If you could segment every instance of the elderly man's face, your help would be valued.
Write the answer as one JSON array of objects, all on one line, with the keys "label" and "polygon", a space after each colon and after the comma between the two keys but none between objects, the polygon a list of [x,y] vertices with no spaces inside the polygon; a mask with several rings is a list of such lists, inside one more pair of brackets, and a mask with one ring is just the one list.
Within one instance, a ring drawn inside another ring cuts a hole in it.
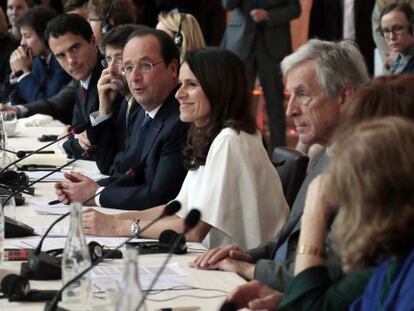
[{"label": "elderly man's face", "polygon": [[143,106],[146,111],[150,111],[161,105],[172,91],[177,85],[178,75],[178,65],[176,60],[167,65],[163,60],[161,53],[161,48],[157,39],[152,35],[147,35],[142,37],[136,37],[130,40],[126,45],[123,52],[123,63],[124,69],[130,69],[124,72],[131,93],[139,104]]},{"label": "elderly man's face", "polygon": [[338,124],[340,113],[340,106],[344,99],[340,96],[329,98],[320,85],[316,77],[315,61],[307,61],[291,69],[286,76],[286,89],[289,97],[286,115],[293,119],[300,141],[305,144],[311,144],[315,143],[328,144]]}]

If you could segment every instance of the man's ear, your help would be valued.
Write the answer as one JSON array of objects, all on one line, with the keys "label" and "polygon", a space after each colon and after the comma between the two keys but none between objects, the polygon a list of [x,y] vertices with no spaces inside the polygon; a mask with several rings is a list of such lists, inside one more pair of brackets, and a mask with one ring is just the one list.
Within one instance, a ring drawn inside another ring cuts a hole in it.
[{"label": "man's ear", "polygon": [[178,78],[179,74],[179,63],[177,59],[173,59],[169,65],[168,65],[171,69],[173,73],[173,77],[176,78]]},{"label": "man's ear", "polygon": [[355,94],[355,90],[353,86],[345,86],[342,90],[340,96],[340,107],[341,111],[346,107],[351,97]]}]

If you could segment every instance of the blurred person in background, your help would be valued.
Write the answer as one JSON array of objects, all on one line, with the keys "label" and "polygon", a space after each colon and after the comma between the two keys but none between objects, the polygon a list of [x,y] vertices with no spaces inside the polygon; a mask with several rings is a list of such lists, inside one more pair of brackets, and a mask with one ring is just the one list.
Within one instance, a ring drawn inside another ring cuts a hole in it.
[{"label": "blurred person in background", "polygon": [[20,105],[37,100],[50,97],[59,92],[71,79],[69,75],[62,68],[56,58],[51,52],[46,41],[43,37],[44,32],[48,22],[54,18],[56,14],[50,9],[40,6],[36,6],[25,13],[18,21],[16,25],[22,37],[19,47],[11,54],[10,61],[10,65],[12,72],[11,84],[13,85],[13,91],[11,95],[11,101],[12,105]]},{"label": "blurred person in background", "polygon": [[180,62],[182,63],[186,52],[192,50],[201,48],[205,46],[204,38],[199,25],[197,21],[191,14],[181,13],[160,13],[158,17],[159,21],[155,28],[164,31],[172,38],[173,38],[174,42],[178,47],[180,51]]},{"label": "blurred person in background", "polygon": [[6,103],[9,99],[9,95],[12,89],[10,86],[9,80],[11,71],[9,59],[13,51],[18,47],[19,43],[17,39],[8,32],[8,27],[5,15],[3,9],[0,8],[0,71],[0,103]]},{"label": "blurred person in background", "polygon": [[381,26],[379,30],[383,37],[390,51],[387,59],[384,64],[385,69],[393,74],[412,73],[414,72],[414,32],[413,28],[414,22],[414,11],[410,4],[406,3],[395,3],[384,7],[380,17]]},{"label": "blurred person in background", "polygon": [[33,4],[31,0],[7,0],[7,16],[10,24],[10,28],[9,30],[14,37],[19,40],[21,39],[21,36],[19,31],[16,26],[16,24],[20,17],[24,15],[32,6],[33,8]]}]

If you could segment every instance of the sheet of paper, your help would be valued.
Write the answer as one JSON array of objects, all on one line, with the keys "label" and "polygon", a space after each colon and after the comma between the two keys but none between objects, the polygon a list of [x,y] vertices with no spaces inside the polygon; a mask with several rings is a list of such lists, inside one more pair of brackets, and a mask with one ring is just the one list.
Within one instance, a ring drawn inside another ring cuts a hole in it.
[{"label": "sheet of paper", "polygon": [[[94,292],[100,292],[111,289],[117,289],[122,279],[123,266],[96,266],[91,272]],[[187,287],[191,286],[188,273],[177,263],[171,263],[166,266],[163,272],[153,288],[155,290]],[[160,268],[160,265],[155,265],[147,266],[139,265],[138,274],[142,290],[148,290],[149,287],[153,279]]]},{"label": "sheet of paper", "polygon": [[33,211],[38,214],[46,214],[57,215],[61,215],[65,214],[70,211],[70,206],[62,204],[50,205],[47,203],[50,201],[32,201],[31,204]]},{"label": "sheet of paper", "polygon": [[[65,179],[63,170],[59,172],[56,172],[49,176],[44,179],[43,181],[48,182],[54,182],[66,180]],[[33,181],[38,179],[51,172],[49,171],[27,171],[29,172],[25,172],[29,177],[30,180]],[[84,171],[79,171],[79,173],[81,173],[86,176],[96,181],[100,179],[108,177],[108,176],[98,173],[100,172]],[[69,171],[72,169],[67,169],[64,171]]]}]

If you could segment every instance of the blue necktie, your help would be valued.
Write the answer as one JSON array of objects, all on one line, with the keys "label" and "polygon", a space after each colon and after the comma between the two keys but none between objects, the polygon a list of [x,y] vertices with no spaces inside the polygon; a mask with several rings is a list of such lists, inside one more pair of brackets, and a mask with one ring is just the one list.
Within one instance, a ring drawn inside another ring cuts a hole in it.
[{"label": "blue necktie", "polygon": [[152,121],[152,118],[147,114],[145,114],[145,116],[141,124],[139,133],[137,141],[138,147],[138,155],[137,153],[138,158],[141,158],[142,151],[143,151],[147,135],[149,131],[150,126]]}]

